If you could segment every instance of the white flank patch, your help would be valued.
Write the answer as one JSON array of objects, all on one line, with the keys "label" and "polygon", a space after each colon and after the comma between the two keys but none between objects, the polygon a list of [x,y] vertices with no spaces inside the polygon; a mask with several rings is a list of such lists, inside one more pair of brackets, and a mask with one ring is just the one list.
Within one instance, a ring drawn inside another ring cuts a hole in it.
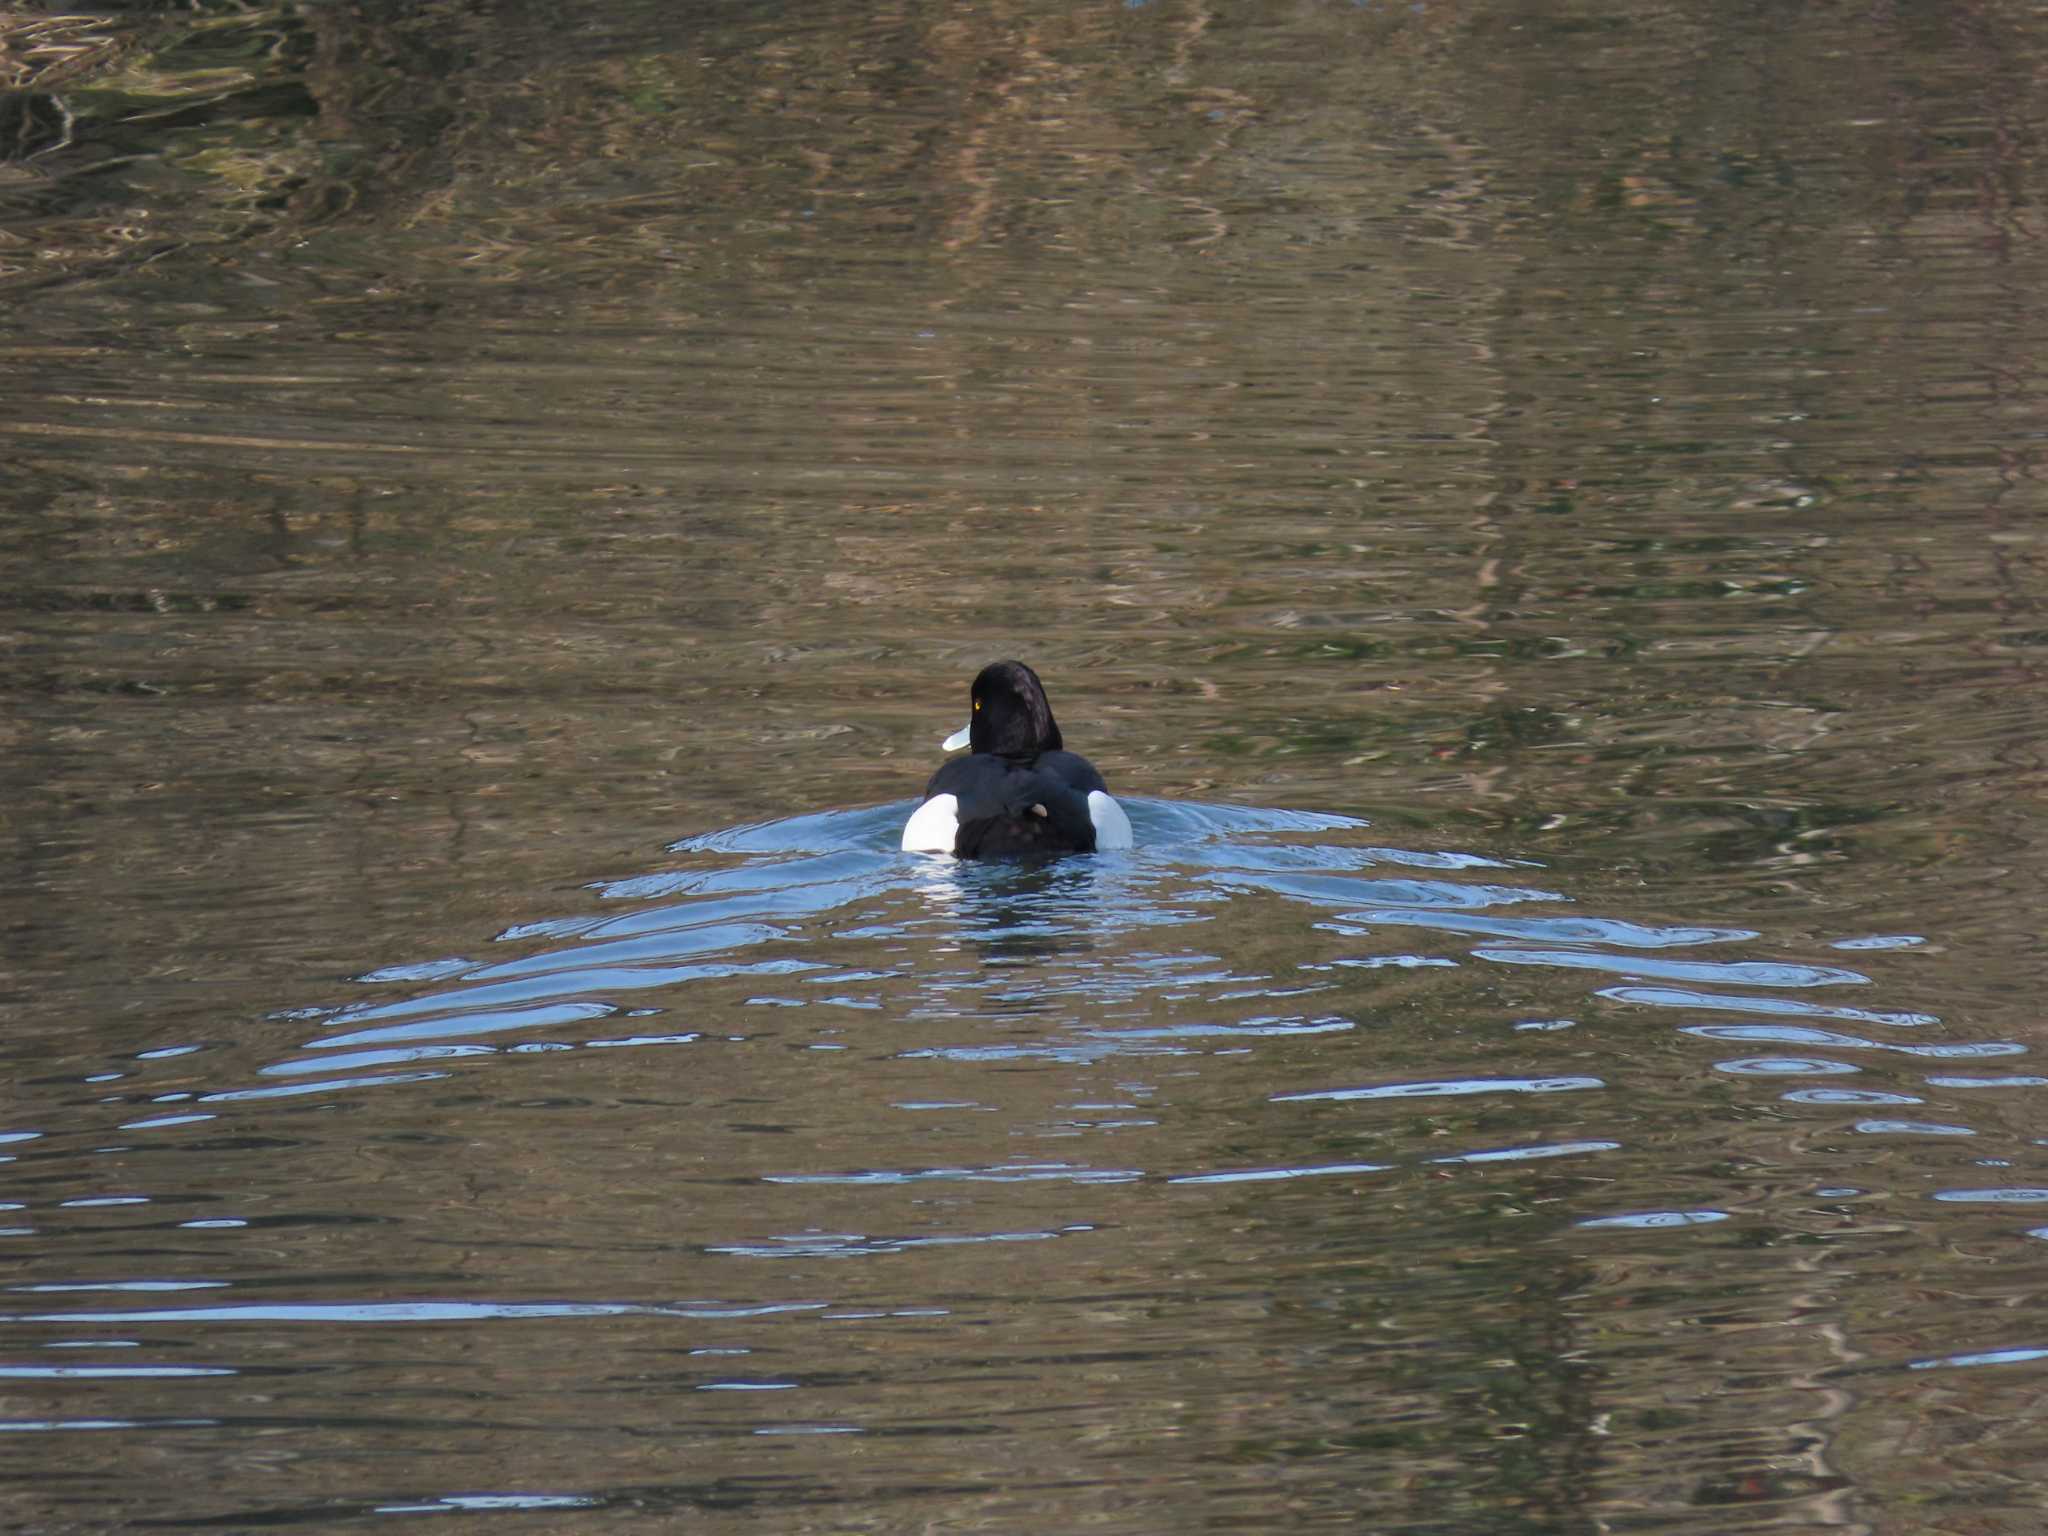
[{"label": "white flank patch", "polygon": [[1133,847],[1133,835],[1131,826],[1124,810],[1110,795],[1102,791],[1090,791],[1088,798],[1090,817],[1095,829],[1098,850],[1127,849]]},{"label": "white flank patch", "polygon": [[[907,822],[902,835],[901,847],[904,851],[953,853],[958,832],[957,797],[951,794],[939,794],[921,804]],[[1125,823],[1126,846],[1128,846],[1128,824]]]}]

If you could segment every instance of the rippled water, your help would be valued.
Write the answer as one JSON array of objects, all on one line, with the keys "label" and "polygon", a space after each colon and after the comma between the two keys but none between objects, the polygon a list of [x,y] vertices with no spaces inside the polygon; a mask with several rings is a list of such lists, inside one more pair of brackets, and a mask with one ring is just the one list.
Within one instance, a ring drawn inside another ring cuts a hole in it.
[{"label": "rippled water", "polygon": [[[363,976],[359,997],[291,1007],[204,1040],[170,1040],[55,1093],[50,1128],[19,1149],[34,1189],[20,1231],[70,1262],[11,1290],[16,1334],[75,1354],[13,1367],[24,1382],[118,1396],[119,1412],[43,1409],[13,1429],[148,1434],[180,1463],[285,1438],[301,1492],[258,1504],[265,1517],[467,1507],[450,1489],[623,1508],[972,1507],[999,1521],[1130,1497],[1134,1525],[1186,1500],[1270,1501],[1275,1468],[1315,1518],[1408,1499],[1368,1469],[1401,1458],[1452,1522],[1586,1498],[1585,1478],[1660,1479],[1686,1451],[1750,1481],[1683,1493],[1780,1509],[1847,1486],[1853,1412],[1918,1397],[1912,1374],[2030,1358],[2038,1345],[1992,1351],[2010,1296],[1942,1308],[1942,1327],[1879,1353],[1855,1320],[1904,1308],[1917,1244],[2012,1242],[2042,1191],[2015,1182],[2019,1042],[1969,1037],[1914,1007],[1919,936],[1846,934],[1799,960],[1751,930],[1602,914],[1523,861],[1385,845],[1348,817],[1133,799],[1140,851],[1031,867],[974,867],[893,849],[908,802],[725,830],[683,841],[663,869],[617,878],[500,933],[486,954],[421,957]],[[848,1438],[758,1466],[734,1440]],[[362,1494],[359,1462],[396,1458],[415,1482]]]},{"label": "rippled water", "polygon": [[[2041,492],[2040,18],[2029,9],[1156,4],[951,10],[213,6],[0,20],[0,1035],[8,1092],[0,1133],[0,1525],[37,1530],[369,1524],[742,1529],[2032,1532],[2039,1522],[2048,1185],[2040,1109]],[[1024,656],[1133,816],[1137,849],[1037,867],[972,867],[897,851],[897,833],[978,666]]]}]

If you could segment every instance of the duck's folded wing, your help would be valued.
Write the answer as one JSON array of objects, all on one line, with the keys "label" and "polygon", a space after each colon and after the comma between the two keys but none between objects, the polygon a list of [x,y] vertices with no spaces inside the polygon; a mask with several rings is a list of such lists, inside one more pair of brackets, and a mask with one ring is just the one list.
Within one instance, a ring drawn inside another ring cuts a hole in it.
[{"label": "duck's folded wing", "polygon": [[1125,812],[1119,803],[1104,790],[1089,791],[1086,802],[1095,834],[1096,847],[1100,850],[1123,850],[1133,848],[1134,840],[1131,825]]},{"label": "duck's folded wing", "polygon": [[901,847],[903,851],[945,853],[954,852],[959,830],[958,798],[950,793],[939,793],[924,801],[908,820],[902,834]]}]

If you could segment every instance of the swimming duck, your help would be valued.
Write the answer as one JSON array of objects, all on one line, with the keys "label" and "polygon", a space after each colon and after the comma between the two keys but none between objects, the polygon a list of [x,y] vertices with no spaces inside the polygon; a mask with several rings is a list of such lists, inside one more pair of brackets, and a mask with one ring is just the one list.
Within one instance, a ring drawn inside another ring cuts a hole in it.
[{"label": "swimming duck", "polygon": [[1092,763],[1066,750],[1038,675],[1024,663],[1006,659],[986,666],[972,683],[970,723],[943,743],[946,751],[969,745],[970,755],[944,762],[927,782],[922,802],[904,827],[901,847],[907,851],[952,853],[963,858],[1017,857],[1131,848],[1131,824]]}]

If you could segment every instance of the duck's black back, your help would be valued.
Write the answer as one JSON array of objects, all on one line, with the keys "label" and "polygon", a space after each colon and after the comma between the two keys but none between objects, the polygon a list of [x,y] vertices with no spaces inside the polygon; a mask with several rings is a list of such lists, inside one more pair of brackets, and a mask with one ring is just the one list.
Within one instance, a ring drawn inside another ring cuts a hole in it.
[{"label": "duck's black back", "polygon": [[925,798],[947,793],[956,797],[958,830],[953,852],[964,858],[1030,857],[1096,850],[1096,834],[1088,803],[1089,792],[1107,789],[1101,775],[1084,757],[1057,749],[1024,759],[979,752],[943,763],[927,783]]}]

